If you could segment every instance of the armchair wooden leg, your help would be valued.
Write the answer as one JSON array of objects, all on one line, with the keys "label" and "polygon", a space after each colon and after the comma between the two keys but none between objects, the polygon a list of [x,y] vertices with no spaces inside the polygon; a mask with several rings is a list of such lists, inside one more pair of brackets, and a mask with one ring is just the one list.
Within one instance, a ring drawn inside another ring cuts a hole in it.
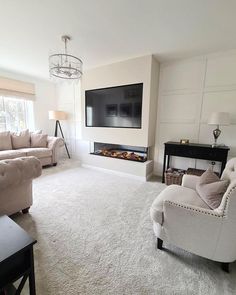
[{"label": "armchair wooden leg", "polygon": [[229,273],[229,263],[221,263],[221,266],[222,270],[228,273]]},{"label": "armchair wooden leg", "polygon": [[22,208],[22,213],[25,214],[27,214],[29,211],[30,207],[27,208],[23,209]]},{"label": "armchair wooden leg", "polygon": [[163,248],[163,240],[162,240],[158,238],[157,239],[157,249],[158,249],[162,250]]}]

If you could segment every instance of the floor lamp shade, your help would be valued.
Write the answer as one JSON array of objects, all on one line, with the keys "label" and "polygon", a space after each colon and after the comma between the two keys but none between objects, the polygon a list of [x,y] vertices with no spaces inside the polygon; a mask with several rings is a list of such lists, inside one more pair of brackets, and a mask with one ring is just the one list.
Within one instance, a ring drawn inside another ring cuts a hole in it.
[{"label": "floor lamp shade", "polygon": [[58,135],[58,129],[60,130],[62,138],[64,139],[64,143],[68,157],[70,158],[70,156],[64,136],[60,122],[60,120],[65,120],[67,119],[67,115],[66,112],[62,111],[49,111],[49,120],[55,120],[55,129],[54,136],[57,137]]},{"label": "floor lamp shade", "polygon": [[63,111],[49,111],[49,120],[66,120],[67,118],[67,113]]}]

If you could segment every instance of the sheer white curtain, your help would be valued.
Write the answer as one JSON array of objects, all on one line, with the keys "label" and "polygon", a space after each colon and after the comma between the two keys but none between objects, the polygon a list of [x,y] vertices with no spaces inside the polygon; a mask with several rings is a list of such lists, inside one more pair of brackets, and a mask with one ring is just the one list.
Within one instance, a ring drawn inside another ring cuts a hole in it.
[{"label": "sheer white curtain", "polygon": [[32,130],[34,129],[33,110],[33,102],[29,100],[21,99],[12,97],[8,97],[0,96],[0,132],[3,131],[17,131],[28,128]]}]

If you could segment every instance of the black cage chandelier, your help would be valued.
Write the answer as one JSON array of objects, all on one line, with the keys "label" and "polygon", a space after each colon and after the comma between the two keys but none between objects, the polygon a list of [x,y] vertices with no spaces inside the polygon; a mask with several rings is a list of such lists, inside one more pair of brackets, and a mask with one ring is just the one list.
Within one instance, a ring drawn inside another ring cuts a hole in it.
[{"label": "black cage chandelier", "polygon": [[54,77],[62,79],[74,80],[78,80],[82,75],[82,66],[83,64],[80,58],[74,56],[67,53],[67,42],[71,40],[70,36],[65,35],[61,37],[62,40],[65,44],[65,53],[59,54],[53,54],[49,56],[49,69],[50,77]]}]

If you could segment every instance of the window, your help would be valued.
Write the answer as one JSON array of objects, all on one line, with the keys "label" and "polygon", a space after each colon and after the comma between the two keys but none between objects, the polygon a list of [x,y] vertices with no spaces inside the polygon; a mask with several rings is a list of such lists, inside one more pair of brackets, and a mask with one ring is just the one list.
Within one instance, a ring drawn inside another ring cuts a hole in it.
[{"label": "window", "polygon": [[33,105],[32,101],[17,98],[0,96],[0,132],[3,131],[17,131],[28,128],[33,130]]}]

